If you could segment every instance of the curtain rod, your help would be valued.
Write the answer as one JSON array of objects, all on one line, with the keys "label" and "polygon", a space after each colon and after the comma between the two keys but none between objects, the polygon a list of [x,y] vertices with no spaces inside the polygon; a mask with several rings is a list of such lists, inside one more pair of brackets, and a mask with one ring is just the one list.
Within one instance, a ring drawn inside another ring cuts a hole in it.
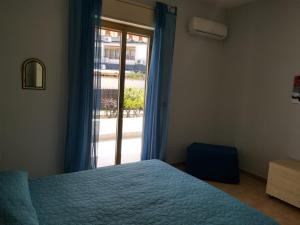
[{"label": "curtain rod", "polygon": [[150,5],[139,2],[137,2],[130,0],[117,0],[117,1],[131,5],[138,7],[144,8],[149,10],[153,11],[155,7],[154,5]]},{"label": "curtain rod", "polygon": [[[155,7],[155,6],[153,3],[152,5],[139,2],[138,2],[131,0],[117,0],[117,1],[127,4],[132,5],[138,7],[144,8],[149,10],[154,11]],[[177,7],[175,6],[170,6],[171,9],[172,7],[175,11],[175,12],[177,11]]]}]

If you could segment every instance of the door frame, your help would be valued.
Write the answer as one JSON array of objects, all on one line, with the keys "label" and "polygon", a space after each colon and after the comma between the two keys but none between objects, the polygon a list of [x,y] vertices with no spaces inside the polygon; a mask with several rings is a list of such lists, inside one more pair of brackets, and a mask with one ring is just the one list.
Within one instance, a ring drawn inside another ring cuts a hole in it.
[{"label": "door frame", "polygon": [[142,28],[124,24],[109,21],[105,20],[102,20],[100,29],[114,30],[121,33],[121,50],[120,59],[119,82],[119,89],[118,108],[116,133],[117,137],[115,149],[115,165],[121,164],[121,153],[122,143],[123,121],[124,99],[125,81],[126,59],[127,34],[133,34],[149,38],[149,41],[147,53],[147,71],[145,79],[146,81],[145,90],[145,94],[147,89],[147,82],[151,57],[152,46],[153,38],[153,30],[150,30]]}]

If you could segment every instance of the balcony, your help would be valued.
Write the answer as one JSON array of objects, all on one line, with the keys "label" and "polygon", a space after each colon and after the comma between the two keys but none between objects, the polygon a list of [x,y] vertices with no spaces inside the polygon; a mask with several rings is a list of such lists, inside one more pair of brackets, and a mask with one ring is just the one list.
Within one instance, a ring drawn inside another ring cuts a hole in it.
[{"label": "balcony", "polygon": [[[141,153],[142,138],[143,122],[143,117],[123,118],[123,128],[121,158],[121,163],[128,163],[133,162],[140,161]],[[100,118],[100,136],[98,144],[98,167],[113,165],[115,164],[116,126],[117,122],[117,118]]]}]

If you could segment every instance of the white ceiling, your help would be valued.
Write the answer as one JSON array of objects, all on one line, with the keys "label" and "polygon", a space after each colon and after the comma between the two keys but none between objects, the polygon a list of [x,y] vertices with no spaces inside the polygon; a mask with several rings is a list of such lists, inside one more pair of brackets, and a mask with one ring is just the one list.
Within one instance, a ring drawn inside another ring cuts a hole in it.
[{"label": "white ceiling", "polygon": [[226,8],[230,8],[242,5],[243,4],[248,3],[256,0],[201,0],[201,1],[209,3],[217,6]]}]

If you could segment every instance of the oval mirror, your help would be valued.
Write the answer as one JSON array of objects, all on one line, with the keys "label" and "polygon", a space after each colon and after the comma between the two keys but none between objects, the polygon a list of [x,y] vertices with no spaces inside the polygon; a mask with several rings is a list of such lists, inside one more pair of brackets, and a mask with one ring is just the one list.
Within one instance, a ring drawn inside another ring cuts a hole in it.
[{"label": "oval mirror", "polygon": [[25,61],[22,66],[22,88],[25,89],[41,89],[39,90],[45,89],[45,77],[46,69],[44,64],[41,60],[32,58],[30,58]]}]

